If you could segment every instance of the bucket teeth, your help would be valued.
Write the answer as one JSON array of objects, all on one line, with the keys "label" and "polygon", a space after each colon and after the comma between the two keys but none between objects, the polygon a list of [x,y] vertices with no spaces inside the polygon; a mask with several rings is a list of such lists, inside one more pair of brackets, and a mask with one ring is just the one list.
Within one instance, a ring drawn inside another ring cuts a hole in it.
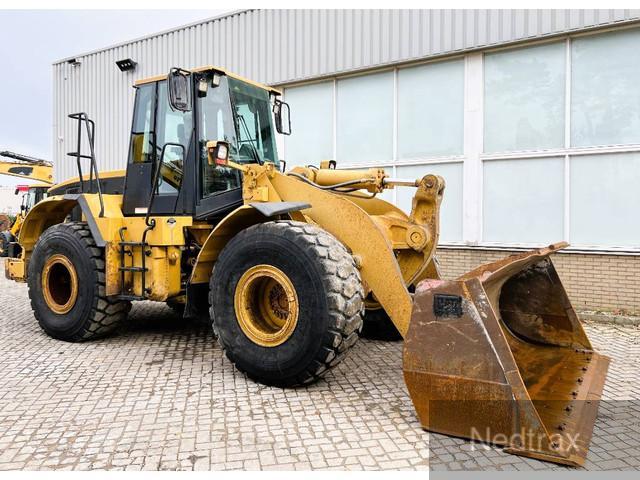
[{"label": "bucket teeth", "polygon": [[560,243],[481,266],[453,281],[425,280],[417,286],[410,325],[405,341],[403,363],[405,380],[422,426],[428,430],[503,445],[512,453],[574,466],[582,465],[587,453],[609,362],[608,358],[594,352],[548,255],[566,246]]}]

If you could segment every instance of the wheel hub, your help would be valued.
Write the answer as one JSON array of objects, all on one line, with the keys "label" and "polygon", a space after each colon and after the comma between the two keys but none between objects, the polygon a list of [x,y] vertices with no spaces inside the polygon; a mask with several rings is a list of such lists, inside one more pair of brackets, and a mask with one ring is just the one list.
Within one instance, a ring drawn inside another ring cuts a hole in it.
[{"label": "wheel hub", "polygon": [[243,332],[252,342],[265,347],[274,347],[283,343],[291,336],[297,324],[299,309],[297,294],[291,281],[286,274],[279,269],[271,265],[261,264],[250,268],[243,274],[238,282],[234,296],[234,306],[239,325]]},{"label": "wheel hub", "polygon": [[57,314],[67,314],[74,306],[78,296],[78,278],[75,268],[70,260],[65,256],[61,254],[54,254],[45,261],[42,272],[42,290],[45,302],[52,311]]}]

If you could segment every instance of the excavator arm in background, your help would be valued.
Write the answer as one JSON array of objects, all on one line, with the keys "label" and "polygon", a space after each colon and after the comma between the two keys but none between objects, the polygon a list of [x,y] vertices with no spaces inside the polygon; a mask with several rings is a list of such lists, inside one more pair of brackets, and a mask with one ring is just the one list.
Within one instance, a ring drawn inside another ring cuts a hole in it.
[{"label": "excavator arm in background", "polygon": [[35,180],[52,185],[54,183],[53,178],[53,166],[52,162],[8,151],[0,151],[0,156],[11,160],[0,159],[0,175],[7,175],[22,178]]}]

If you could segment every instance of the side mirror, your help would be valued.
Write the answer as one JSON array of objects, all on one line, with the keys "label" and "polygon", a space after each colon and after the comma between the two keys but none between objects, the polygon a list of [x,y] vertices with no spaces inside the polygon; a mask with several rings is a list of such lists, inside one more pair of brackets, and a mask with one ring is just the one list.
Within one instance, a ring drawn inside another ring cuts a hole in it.
[{"label": "side mirror", "polygon": [[190,82],[191,72],[178,68],[172,68],[168,76],[168,90],[169,102],[172,109],[183,112],[189,112],[192,108]]},{"label": "side mirror", "polygon": [[208,164],[212,166],[223,165],[227,165],[229,158],[229,143],[222,141],[208,141],[206,145],[208,156]]},{"label": "side mirror", "polygon": [[286,135],[291,135],[291,130],[290,109],[288,104],[279,100],[275,100],[273,108],[274,115],[275,119],[276,129],[278,133]]}]

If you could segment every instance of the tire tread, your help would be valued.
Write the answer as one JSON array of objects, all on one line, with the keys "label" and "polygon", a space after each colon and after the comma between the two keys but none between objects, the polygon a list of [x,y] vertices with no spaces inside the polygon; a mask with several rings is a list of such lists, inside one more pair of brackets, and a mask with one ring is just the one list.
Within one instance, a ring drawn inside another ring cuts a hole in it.
[{"label": "tire tread", "polygon": [[[55,225],[48,230],[54,229],[62,231],[66,230],[78,239],[83,246],[93,264],[94,271],[98,274],[97,291],[90,314],[81,329],[70,336],[62,337],[47,329],[35,305],[30,287],[29,294],[34,314],[41,328],[51,336],[65,341],[80,342],[101,338],[113,333],[125,320],[131,308],[131,303],[106,296],[104,249],[98,248],[86,222],[68,222]],[[38,241],[34,248],[34,255],[39,243],[48,237],[44,234]]]},{"label": "tire tread", "polygon": [[[328,232],[319,227],[302,222],[287,220],[279,220],[252,226],[241,232],[234,238],[241,243],[245,237],[249,237],[258,229],[283,237],[301,246],[307,255],[316,259],[322,278],[322,282],[327,288],[327,303],[329,319],[327,331],[323,338],[323,345],[307,368],[293,379],[283,379],[282,383],[274,382],[276,386],[291,387],[309,384],[317,380],[342,361],[349,349],[356,343],[363,325],[364,293],[361,277],[353,257],[344,245]],[[209,289],[210,313],[213,320],[213,328],[221,347],[230,361],[235,364],[233,354],[223,343],[216,327],[213,303],[213,288]],[[236,364],[239,369],[251,377],[250,372],[245,371]]]}]

